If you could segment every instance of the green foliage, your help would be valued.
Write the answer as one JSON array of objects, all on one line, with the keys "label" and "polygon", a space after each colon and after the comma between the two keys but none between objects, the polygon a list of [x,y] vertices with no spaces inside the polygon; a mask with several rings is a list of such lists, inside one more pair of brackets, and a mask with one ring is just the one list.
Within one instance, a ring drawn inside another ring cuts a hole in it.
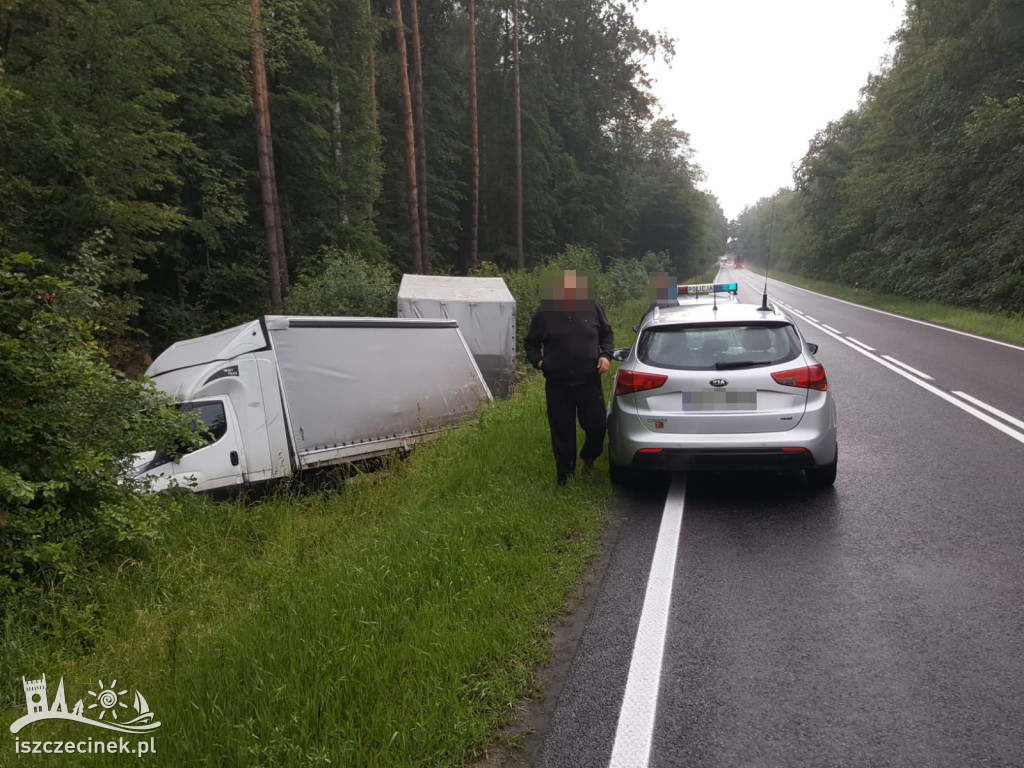
[{"label": "green foliage", "polygon": [[285,302],[285,309],[292,314],[348,316],[395,316],[397,302],[397,287],[390,267],[382,262],[370,260],[336,248],[324,248],[318,253],[309,273],[302,275]]},{"label": "green foliage", "polygon": [[[100,233],[109,259],[104,291],[126,301],[127,316],[146,333],[156,353],[177,339],[223,328],[264,312],[268,303],[266,254],[249,77],[250,19],[248,4],[179,0],[109,0],[103,3],[50,3],[27,0],[0,9],[3,71],[0,94],[0,252],[33,252],[56,273]],[[648,251],[669,253],[672,272],[688,274],[717,256],[724,246],[725,220],[715,201],[695,187],[701,179],[685,134],[669,120],[651,120],[653,102],[644,68],[648,56],[671,54],[671,42],[635,26],[634,4],[600,0],[540,0],[522,5],[525,236],[528,265],[541,266],[572,243],[591,249],[603,266],[618,258],[639,259]],[[410,268],[404,147],[391,2],[358,0],[263,0],[264,35],[276,171],[289,273],[306,303],[312,278],[322,272],[321,248],[388,262],[398,274]],[[467,15],[462,0],[420,0],[432,271],[458,274],[467,268],[471,178]],[[479,259],[507,267],[515,261],[514,157],[508,8],[480,2],[477,23],[481,158]]]},{"label": "green foliage", "polygon": [[110,368],[95,337],[100,328],[90,316],[103,301],[97,290],[42,273],[39,262],[24,254],[0,260],[0,406],[3,424],[0,441],[0,597],[22,589],[40,589],[77,576],[89,563],[116,555],[127,556],[154,541],[167,506],[163,500],[136,494],[131,483],[124,480],[133,452],[155,448],[170,449],[194,441],[188,426],[150,384],[126,378]]}]

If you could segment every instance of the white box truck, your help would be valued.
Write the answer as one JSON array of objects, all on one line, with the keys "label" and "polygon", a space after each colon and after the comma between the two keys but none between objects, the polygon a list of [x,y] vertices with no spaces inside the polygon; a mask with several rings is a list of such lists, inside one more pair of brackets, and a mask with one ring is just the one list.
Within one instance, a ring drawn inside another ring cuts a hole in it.
[{"label": "white box truck", "polygon": [[397,316],[411,318],[448,318],[457,320],[461,330],[492,393],[499,398],[510,397],[514,383],[516,350],[516,303],[504,280],[499,277],[460,277],[405,274],[402,279],[397,299]]},{"label": "white box truck", "polygon": [[154,490],[164,489],[174,481],[199,492],[256,485],[305,470],[370,458],[411,447],[416,441],[458,424],[491,400],[491,394],[455,320],[267,316],[218,333],[175,343],[158,357],[146,372],[158,388],[177,399],[181,410],[195,412],[204,424],[207,443],[176,458],[154,451],[136,457],[135,476],[150,478]]}]

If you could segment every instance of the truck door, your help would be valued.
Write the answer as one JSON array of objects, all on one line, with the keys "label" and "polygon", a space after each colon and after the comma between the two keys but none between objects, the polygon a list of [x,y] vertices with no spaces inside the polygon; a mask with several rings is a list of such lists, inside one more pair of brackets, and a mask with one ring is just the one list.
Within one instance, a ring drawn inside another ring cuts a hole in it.
[{"label": "truck door", "polygon": [[170,474],[181,486],[190,487],[197,491],[204,491],[225,487],[240,485],[244,482],[245,460],[239,435],[239,426],[229,399],[221,395],[183,404],[179,408],[183,412],[196,414],[196,428],[203,436],[204,444],[190,449],[168,468]]}]

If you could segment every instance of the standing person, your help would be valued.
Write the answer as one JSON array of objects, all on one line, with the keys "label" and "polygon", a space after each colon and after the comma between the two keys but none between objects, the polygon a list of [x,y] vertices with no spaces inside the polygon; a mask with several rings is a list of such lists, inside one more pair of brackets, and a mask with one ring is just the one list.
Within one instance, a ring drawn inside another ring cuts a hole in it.
[{"label": "standing person", "polygon": [[552,279],[551,299],[542,300],[541,307],[534,315],[524,345],[528,360],[544,374],[548,421],[556,464],[557,483],[563,486],[576,471],[576,426],[577,418],[586,435],[580,455],[585,473],[592,471],[595,459],[602,453],[606,427],[606,415],[601,376],[609,370],[614,344],[613,332],[602,307],[588,297],[587,277],[568,270]]}]

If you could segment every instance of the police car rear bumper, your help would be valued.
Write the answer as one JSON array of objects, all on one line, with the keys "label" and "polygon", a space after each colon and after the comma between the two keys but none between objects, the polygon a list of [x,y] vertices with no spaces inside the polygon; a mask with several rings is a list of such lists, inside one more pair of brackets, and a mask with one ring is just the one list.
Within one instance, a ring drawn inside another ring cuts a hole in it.
[{"label": "police car rear bumper", "polygon": [[745,471],[810,469],[816,466],[813,455],[806,449],[779,449],[729,449],[707,450],[673,449],[651,449],[637,452],[631,465],[633,469],[664,471]]}]

